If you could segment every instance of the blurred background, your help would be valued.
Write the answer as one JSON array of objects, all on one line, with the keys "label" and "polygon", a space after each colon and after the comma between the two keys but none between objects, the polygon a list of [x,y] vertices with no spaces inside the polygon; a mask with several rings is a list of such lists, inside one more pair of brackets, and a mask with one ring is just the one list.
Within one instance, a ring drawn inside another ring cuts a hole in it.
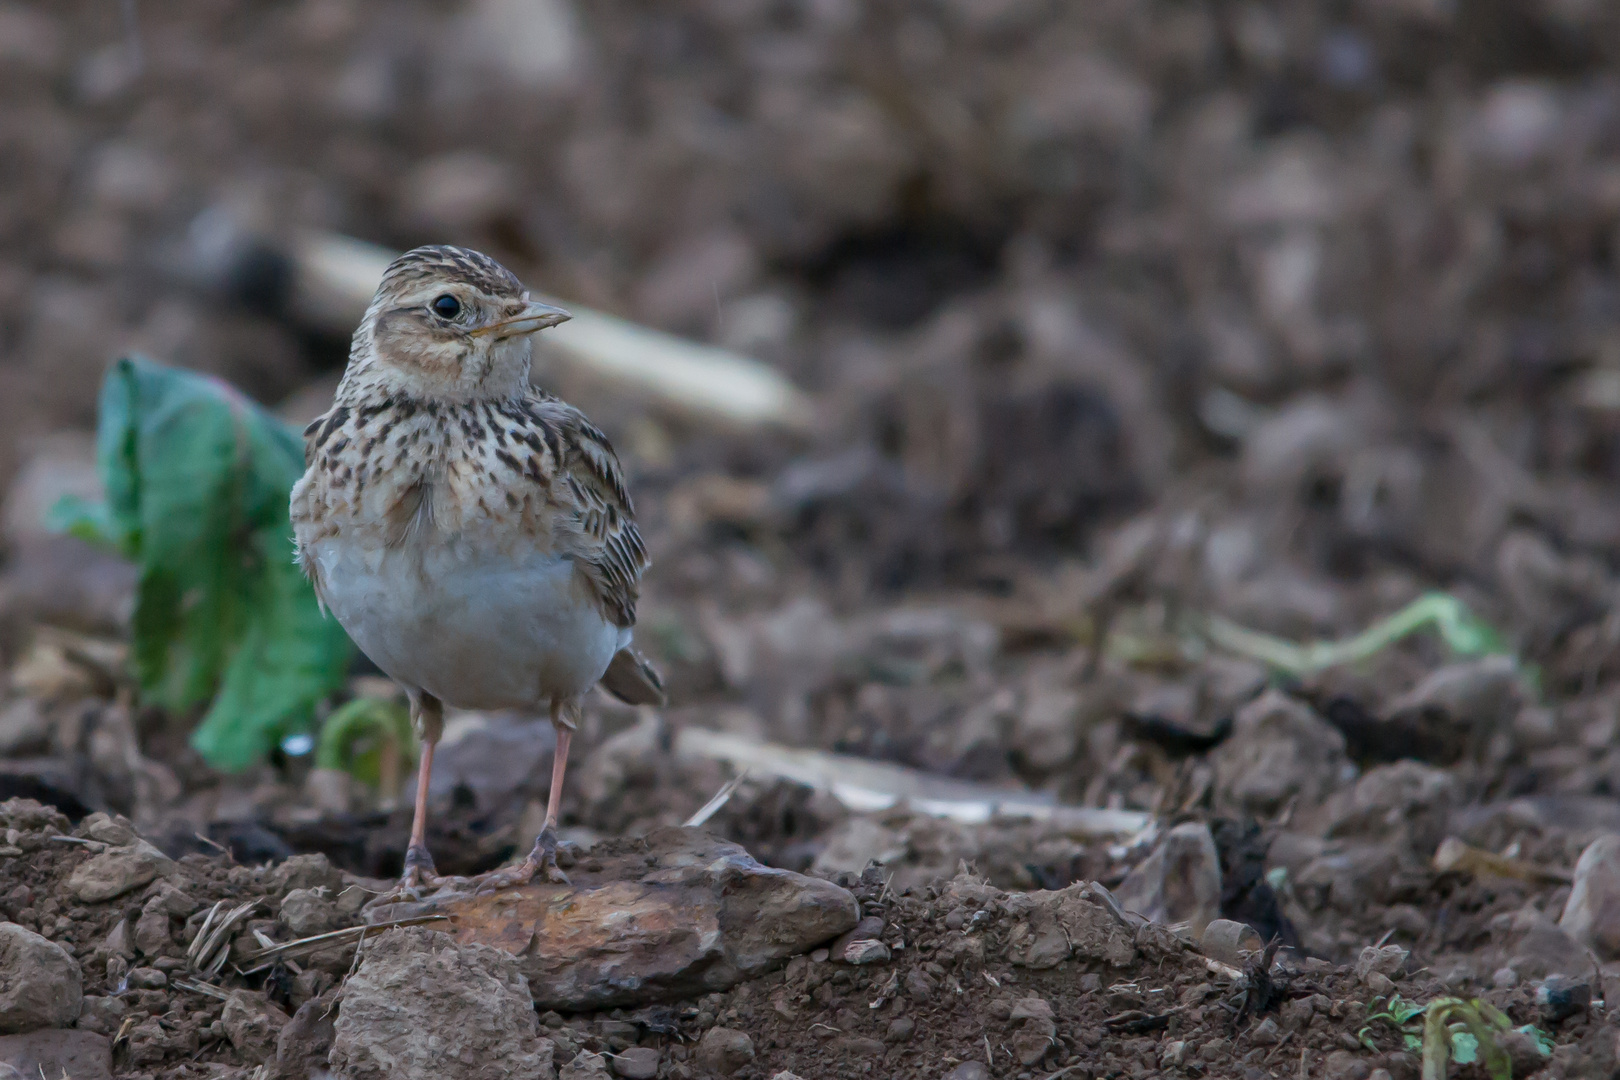
[{"label": "blurred background", "polygon": [[[814,420],[794,428],[720,423],[542,352],[535,379],[585,408],[619,446],[654,560],[637,637],[669,678],[673,708],[656,717],[594,703],[568,822],[582,836],[684,819],[730,775],[722,764],[662,753],[684,727],[848,754],[1084,806],[1239,817],[1313,807],[1383,760],[1414,755],[1445,775],[1458,806],[1531,796],[1612,797],[1620,787],[1620,608],[1620,7],[1597,0],[699,0],[678,6],[617,0],[12,2],[0,4],[0,479],[8,488],[0,597],[9,685],[0,724],[7,780],[264,854],[319,847],[355,870],[395,870],[404,835],[388,792],[342,791],[312,812],[296,754],[227,780],[183,746],[187,719],[155,715],[113,692],[132,573],[111,557],[43,532],[39,517],[61,492],[92,492],[96,389],[111,359],[131,351],[220,376],[300,426],[325,408],[346,357],[348,326],[313,316],[290,255],[313,230],[399,248],[446,241],[489,251],[536,290],[763,361],[810,395]],[[1002,883],[1033,888],[1108,872],[1108,852],[1059,831],[856,818],[825,794],[756,777],[715,823],[780,865],[857,869],[874,853],[926,875],[974,857]],[[1294,641],[1350,636],[1432,590],[1446,591],[1497,630],[1528,680],[1415,637],[1360,664],[1282,680],[1290,699],[1349,741],[1269,792],[1217,766],[1233,714],[1275,680],[1263,665],[1189,631],[1211,615]],[[543,795],[548,732],[501,717],[467,717],[452,732],[437,789],[464,846],[435,842],[442,869],[498,863]]]}]

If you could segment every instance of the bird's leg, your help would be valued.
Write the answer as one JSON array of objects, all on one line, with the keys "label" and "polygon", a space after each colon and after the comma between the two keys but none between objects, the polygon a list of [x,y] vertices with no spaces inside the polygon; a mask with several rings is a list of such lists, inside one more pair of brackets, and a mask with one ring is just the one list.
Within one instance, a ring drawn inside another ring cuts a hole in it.
[{"label": "bird's leg", "polygon": [[435,697],[422,690],[410,695],[412,717],[421,747],[412,829],[404,861],[404,869],[399,890],[414,890],[421,885],[438,885],[440,880],[425,842],[428,794],[434,751],[443,731],[442,703]]},{"label": "bird's leg", "polygon": [[532,850],[520,865],[507,870],[494,872],[484,877],[477,888],[479,892],[530,883],[537,875],[554,884],[568,884],[568,878],[558,866],[556,856],[558,843],[556,827],[560,811],[561,796],[572,734],[577,726],[579,703],[574,700],[552,702],[551,719],[556,731],[556,744],[546,818]]}]

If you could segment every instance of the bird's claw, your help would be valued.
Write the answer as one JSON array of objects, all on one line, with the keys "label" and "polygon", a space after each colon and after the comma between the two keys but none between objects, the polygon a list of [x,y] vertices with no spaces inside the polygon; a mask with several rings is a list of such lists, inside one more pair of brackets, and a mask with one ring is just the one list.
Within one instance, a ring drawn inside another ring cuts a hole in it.
[{"label": "bird's claw", "polygon": [[557,858],[558,842],[554,827],[547,825],[538,836],[534,847],[522,863],[506,870],[491,872],[480,879],[474,895],[528,884],[538,876],[547,883],[565,885],[570,883],[568,878],[558,865]]}]

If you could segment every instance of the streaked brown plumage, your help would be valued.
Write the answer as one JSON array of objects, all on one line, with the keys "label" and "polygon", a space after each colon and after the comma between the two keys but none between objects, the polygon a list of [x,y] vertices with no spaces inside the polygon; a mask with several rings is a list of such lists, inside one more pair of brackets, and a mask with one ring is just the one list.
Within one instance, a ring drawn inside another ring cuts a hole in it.
[{"label": "streaked brown plumage", "polygon": [[632,704],[662,701],[657,675],[629,646],[641,576],[648,563],[618,459],[606,437],[575,408],[529,386],[529,334],[565,320],[566,312],[531,301],[514,275],[485,255],[452,246],[409,251],[390,266],[354,338],[349,363],[331,409],[306,429],[306,473],[293,490],[291,509],[300,561],[322,601],[369,656],[406,689],[423,743],[415,820],[403,888],[436,881],[424,843],[426,789],[444,702],[458,707],[547,709],[559,733],[546,828],[523,867],[490,878],[495,885],[527,880],[539,869],[555,877],[555,823],[569,740],[581,696],[598,682]]}]

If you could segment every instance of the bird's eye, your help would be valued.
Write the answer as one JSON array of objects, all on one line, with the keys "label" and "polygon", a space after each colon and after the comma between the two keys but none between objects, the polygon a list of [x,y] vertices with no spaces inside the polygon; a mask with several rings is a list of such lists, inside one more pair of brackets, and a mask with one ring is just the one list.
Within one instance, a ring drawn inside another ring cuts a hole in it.
[{"label": "bird's eye", "polygon": [[446,294],[438,297],[432,302],[431,307],[434,313],[445,319],[453,319],[461,312],[462,304],[453,296]]}]

